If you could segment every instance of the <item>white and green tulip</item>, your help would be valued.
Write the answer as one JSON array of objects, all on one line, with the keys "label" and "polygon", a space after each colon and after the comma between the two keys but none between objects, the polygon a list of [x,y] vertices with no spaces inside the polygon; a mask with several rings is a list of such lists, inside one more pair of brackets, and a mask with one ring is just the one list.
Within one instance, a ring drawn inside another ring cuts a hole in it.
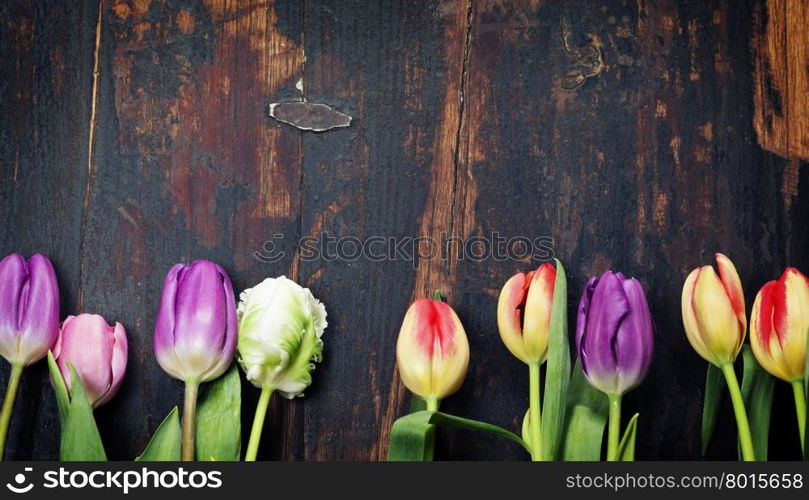
[{"label": "white and green tulip", "polygon": [[288,399],[303,395],[303,391],[311,384],[315,363],[321,361],[323,346],[321,337],[327,325],[325,306],[310,293],[310,290],[282,276],[277,278],[268,278],[254,287],[242,292],[237,310],[239,321],[238,360],[248,380],[262,391],[257,408],[245,460],[255,460],[266,411],[272,393],[276,391]]}]

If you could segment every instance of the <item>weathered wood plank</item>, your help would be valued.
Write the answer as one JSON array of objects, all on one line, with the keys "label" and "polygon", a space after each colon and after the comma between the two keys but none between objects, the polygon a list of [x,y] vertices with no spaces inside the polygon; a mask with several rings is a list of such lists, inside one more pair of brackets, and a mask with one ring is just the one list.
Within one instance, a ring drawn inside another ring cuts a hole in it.
[{"label": "weathered wood plank", "polygon": [[784,0],[768,0],[758,5],[754,13],[753,40],[755,75],[755,90],[754,97],[755,107],[754,124],[759,143],[762,147],[783,157],[798,160],[809,160],[809,69],[806,62],[809,57],[809,36],[805,28],[809,20],[809,3]]},{"label": "weathered wood plank", "polygon": [[[356,1],[307,2],[305,25],[306,74],[304,83],[308,100],[324,102],[355,117],[351,128],[320,135],[306,134],[304,141],[305,176],[303,234],[318,237],[325,231],[335,238],[416,237],[428,219],[421,218],[425,205],[430,203],[430,186],[435,173],[442,172],[442,183],[454,176],[452,155],[459,118],[457,107],[461,60],[449,57],[444,45],[449,40],[462,54],[465,29],[457,23],[455,6],[443,8],[436,2],[372,3]],[[320,260],[301,262],[301,277],[328,304],[330,319],[324,365],[319,368],[306,410],[306,458],[322,460],[348,459],[355,460],[385,459],[389,426],[404,408],[407,396],[394,374],[396,336],[418,275],[425,272],[401,254],[377,261],[366,257],[355,260]],[[435,207],[443,212],[441,224],[447,224],[448,209]],[[451,194],[451,187],[440,193],[445,201]]]},{"label": "weathered wood plank", "polygon": [[[61,287],[61,307],[63,316],[74,309],[79,288],[79,253],[82,231],[83,199],[86,181],[90,82],[92,63],[92,45],[97,9],[94,2],[59,3],[36,1],[13,1],[0,4],[0,124],[0,254],[16,252],[28,256],[37,252],[48,255],[54,263]],[[12,423],[6,454],[9,459],[37,459],[57,456],[58,420],[46,368],[40,363],[25,372]],[[0,386],[6,388],[8,364],[0,362]]]},{"label": "weathered wood plank", "polygon": [[[304,399],[273,402],[259,458],[327,460],[384,459],[390,424],[405,411],[409,396],[395,374],[395,340],[408,302],[440,288],[464,321],[472,350],[469,377],[460,392],[442,403],[448,411],[517,429],[527,402],[525,368],[505,350],[497,334],[495,306],[500,287],[512,273],[536,267],[544,252],[498,260],[451,252],[415,262],[387,247],[385,259],[350,256],[356,246],[344,239],[343,255],[305,258],[299,237],[338,238],[478,238],[553,237],[552,250],[568,267],[571,327],[579,292],[588,276],[613,268],[638,277],[647,289],[659,336],[650,378],[626,398],[626,413],[641,411],[638,458],[698,458],[701,391],[705,369],[682,332],[678,301],[684,275],[719,250],[730,254],[742,275],[749,307],[759,286],[789,264],[808,270],[806,223],[809,213],[803,144],[806,76],[797,28],[806,13],[784,1],[705,2],[604,0],[597,2],[451,0],[422,2],[113,0],[104,3],[95,152],[88,168],[87,160],[96,2],[64,5],[13,2],[0,5],[0,56],[9,63],[0,68],[0,174],[2,251],[44,252],[53,256],[63,289],[63,313],[97,312],[125,324],[130,335],[130,371],[119,396],[96,413],[111,459],[130,459],[140,451],[166,412],[181,401],[181,384],[161,371],[152,354],[152,329],[164,273],[175,262],[207,257],[228,268],[239,291],[268,276],[287,274],[313,289],[330,311],[324,358]],[[52,396],[42,366],[27,374],[13,432],[34,437],[10,442],[11,458],[54,458],[58,434]],[[267,104],[304,98],[352,115],[351,127],[318,134],[303,132],[268,117]],[[457,459],[525,459],[524,452],[495,438],[443,430],[436,456]],[[778,390],[775,421],[771,458],[798,458],[789,393]],[[735,458],[733,425],[720,426],[711,458]],[[244,389],[246,429],[259,391]],[[721,419],[733,422],[729,407]]]},{"label": "weathered wood plank", "polygon": [[[214,0],[206,2],[133,0],[110,2],[105,13],[97,153],[82,263],[83,310],[102,312],[126,325],[130,340],[130,369],[119,397],[98,412],[102,434],[108,439],[112,457],[121,459],[135,457],[171,406],[181,403],[182,385],[161,371],[153,356],[152,333],[163,277],[173,263],[203,258],[217,261],[229,271],[237,291],[253,285],[267,276],[284,274],[289,269],[294,246],[285,249],[287,257],[271,264],[255,258],[275,233],[285,232],[297,239],[300,204],[300,133],[268,118],[268,103],[293,97],[302,66],[300,39],[302,13],[297,2],[233,2]],[[268,428],[268,458],[294,458],[300,455],[294,436],[283,431],[298,427],[296,413],[284,404],[273,410]],[[252,415],[259,390],[245,386],[245,415]],[[127,432],[116,432],[120,421],[127,421]]]},{"label": "weathered wood plank", "polygon": [[[766,155],[756,146],[751,127],[753,94],[749,48],[752,4],[648,2],[615,2],[516,4],[477,2],[469,61],[469,147],[469,167],[477,187],[474,231],[487,236],[496,230],[505,236],[553,236],[555,254],[568,265],[572,326],[578,294],[588,276],[613,268],[638,277],[647,289],[658,332],[654,364],[648,380],[627,398],[626,413],[641,411],[638,457],[697,459],[704,362],[693,353],[682,332],[679,303],[682,279],[690,269],[711,260],[713,251],[725,251],[738,263],[750,305],[760,284],[778,275],[786,263],[807,267],[806,256],[795,253],[807,243],[785,232],[790,220],[806,220],[804,199],[799,210],[783,196],[782,172],[790,167]],[[530,266],[513,262],[501,264],[488,261],[463,265],[459,309],[473,335],[473,378],[450,403],[460,412],[516,427],[526,404],[524,369],[498,345],[494,301],[499,287],[511,273]],[[450,456],[501,458],[516,456],[492,440],[465,440],[457,433],[446,449]],[[727,432],[716,446],[723,458],[735,457],[734,437]],[[773,456],[796,456],[790,446],[774,447]],[[471,116],[478,107],[488,110],[485,115]],[[504,398],[501,404],[491,404],[492,398]]]}]

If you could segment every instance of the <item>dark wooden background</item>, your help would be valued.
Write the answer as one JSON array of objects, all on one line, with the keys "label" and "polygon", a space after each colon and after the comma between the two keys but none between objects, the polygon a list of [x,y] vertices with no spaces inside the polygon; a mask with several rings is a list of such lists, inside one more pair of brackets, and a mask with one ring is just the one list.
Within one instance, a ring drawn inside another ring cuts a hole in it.
[{"label": "dark wooden background", "polygon": [[[735,261],[745,285],[749,311],[756,290],[790,264],[808,271],[809,45],[805,31],[809,9],[801,0],[736,1],[366,1],[104,0],[94,2],[0,1],[0,251],[47,254],[53,259],[61,285],[63,314],[93,311],[127,326],[131,348],[127,378],[119,395],[96,414],[111,459],[130,459],[141,451],[166,412],[181,401],[182,385],[161,371],[152,354],[152,330],[163,277],[173,262],[210,258],[227,268],[238,291],[267,277],[285,274],[310,287],[329,309],[325,356],[304,399],[273,401],[260,456],[273,459],[374,460],[385,458],[389,425],[406,409],[409,397],[395,373],[394,339],[409,301],[442,288],[466,325],[472,352],[469,374],[461,391],[444,403],[448,411],[516,428],[527,404],[527,371],[502,345],[496,330],[496,296],[508,276],[537,262],[434,260],[415,266],[406,260],[297,261],[298,238],[327,231],[335,237],[404,236],[549,236],[569,275],[571,319],[586,277],[610,268],[638,277],[647,290],[658,333],[651,374],[626,400],[626,413],[640,411],[639,459],[698,459],[704,362],[689,348],[680,322],[680,291],[686,273],[722,250]],[[13,421],[7,456],[16,459],[57,457],[58,417],[43,362],[26,371]],[[319,134],[302,132],[267,116],[268,103],[302,98],[295,85],[302,78],[307,100],[326,103],[355,117],[351,127]],[[525,454],[504,439],[443,431],[437,455],[454,459],[526,459]],[[793,408],[788,386],[780,382],[776,395],[770,458],[799,458]],[[736,457],[732,411],[726,405],[710,459]],[[253,256],[274,236],[285,257],[274,264]],[[259,391],[246,385],[244,414],[251,419]],[[97,91],[93,93],[94,55],[98,61]],[[4,388],[9,368],[2,364],[0,380]]]}]

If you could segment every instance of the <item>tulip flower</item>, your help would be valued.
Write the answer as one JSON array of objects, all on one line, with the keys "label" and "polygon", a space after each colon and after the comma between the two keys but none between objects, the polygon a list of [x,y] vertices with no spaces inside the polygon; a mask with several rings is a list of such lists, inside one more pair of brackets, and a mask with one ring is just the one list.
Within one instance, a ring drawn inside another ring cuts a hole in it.
[{"label": "tulip flower", "polygon": [[687,278],[682,292],[682,314],[687,337],[693,348],[707,361],[719,367],[734,362],[742,346],[746,331],[746,322],[744,298],[740,279],[733,263],[724,255],[717,253],[716,258],[719,271],[719,276],[711,266],[704,266],[693,270]]},{"label": "tulip flower", "polygon": [[81,314],[77,316],[68,316],[63,323],[59,336],[53,350],[53,355],[68,389],[70,389],[72,384],[68,363],[73,366],[80,378],[92,407],[95,408],[108,402],[118,391],[122,383],[127,363],[127,339],[125,330],[119,322],[114,327],[110,326],[102,316],[91,314]]},{"label": "tulip flower", "polygon": [[170,375],[185,382],[185,395],[183,417],[183,442],[181,455],[183,460],[193,460],[194,448],[196,403],[199,384],[215,379],[224,373],[233,360],[237,339],[237,320],[235,300],[231,282],[226,272],[219,266],[209,261],[199,260],[188,266],[178,264],[171,268],[165,279],[160,306],[156,322],[154,341],[155,354],[159,364]]},{"label": "tulip flower", "polygon": [[753,306],[750,325],[751,329],[750,339],[754,355],[763,368],[774,376],[792,384],[798,417],[801,442],[805,441],[806,402],[803,384],[806,366],[807,333],[809,329],[809,279],[798,270],[791,267],[786,269],[778,280],[766,283],[758,293]]},{"label": "tulip flower", "polygon": [[607,271],[602,276],[588,281],[579,304],[577,320],[576,341],[577,351],[585,377],[594,387],[607,394],[610,402],[610,413],[608,437],[608,460],[617,460],[620,431],[620,409],[622,395],[639,384],[648,372],[653,350],[653,325],[646,298],[641,284],[636,279],[627,279],[623,274]]},{"label": "tulip flower", "polygon": [[745,312],[744,296],[740,279],[733,263],[724,254],[719,253],[715,255],[719,272],[718,276],[712,266],[704,266],[693,270],[686,279],[682,294],[682,315],[686,335],[692,346],[699,355],[722,370],[729,388],[739,431],[740,444],[744,460],[754,460],[753,444],[743,399],[733,365],[745,338],[747,323]]},{"label": "tulip flower", "polygon": [[540,366],[546,359],[549,341],[550,323],[556,275],[556,269],[550,264],[544,263],[537,270],[527,273],[517,273],[508,280],[501,291],[498,302],[498,325],[501,338],[511,353],[529,366],[529,432],[532,449],[536,450],[531,457],[539,459],[541,433],[540,382]]},{"label": "tulip flower", "polygon": [[516,274],[507,281],[500,294],[498,304],[498,326],[502,340],[511,353],[526,364],[540,364],[546,359],[556,271],[552,264],[544,263],[534,272]]},{"label": "tulip flower", "polygon": [[55,272],[49,260],[40,254],[35,254],[28,260],[17,254],[11,254],[0,261],[0,354],[12,365],[7,389],[0,414],[0,460],[2,458],[12,411],[23,369],[45,356],[56,340],[59,330],[59,292]]},{"label": "tulip flower", "polygon": [[285,277],[267,278],[256,286],[241,293],[238,308],[239,325],[238,358],[248,380],[262,390],[255,415],[245,460],[255,461],[268,405],[274,390],[289,399],[299,396],[312,382],[311,374],[315,362],[321,361],[323,346],[321,337],[327,325],[325,306],[315,298],[310,291]]},{"label": "tulip flower", "polygon": [[429,410],[437,410],[439,401],[458,390],[461,386],[467,370],[469,358],[469,345],[463,326],[453,309],[442,301],[419,298],[411,305],[406,314],[398,336],[396,353],[398,368],[403,382],[409,390],[425,400]]}]

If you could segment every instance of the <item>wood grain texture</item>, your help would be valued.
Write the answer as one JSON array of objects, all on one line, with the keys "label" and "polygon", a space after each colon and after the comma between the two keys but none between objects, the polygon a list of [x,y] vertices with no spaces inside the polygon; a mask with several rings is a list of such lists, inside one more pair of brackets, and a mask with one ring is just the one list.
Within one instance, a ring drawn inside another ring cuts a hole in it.
[{"label": "wood grain texture", "polygon": [[[368,2],[308,2],[305,23],[307,61],[305,86],[308,100],[328,103],[356,117],[350,129],[305,138],[304,234],[317,237],[325,231],[334,237],[416,237],[422,232],[434,174],[439,171],[451,182],[454,172],[452,161],[458,116],[446,111],[448,99],[457,101],[461,62],[453,62],[442,48],[449,33],[465,32],[453,8],[445,18],[433,6],[412,2],[369,6]],[[326,341],[325,361],[314,387],[323,404],[307,406],[306,429],[307,458],[312,459],[385,459],[387,452],[387,431],[406,406],[409,398],[394,372],[396,332],[423,270],[406,259],[397,258],[383,261],[349,260],[303,262],[302,278],[326,302],[333,326]],[[441,185],[444,202],[453,190]],[[447,96],[448,84],[456,95]],[[451,163],[437,163],[438,156]]]},{"label": "wood grain texture", "polygon": [[[75,310],[79,289],[79,268],[83,215],[82,198],[85,193],[94,25],[98,10],[92,2],[72,4],[41,1],[11,1],[0,4],[0,58],[3,62],[0,78],[0,200],[0,246],[3,255],[13,252],[29,255],[38,252],[48,255],[53,261],[61,287],[61,308],[63,316]],[[58,448],[58,421],[55,402],[47,377],[47,368],[41,363],[25,370],[10,432],[6,457],[18,459],[56,457]],[[5,389],[9,366],[4,361],[0,370],[0,383]]]},{"label": "wood grain texture", "polygon": [[753,43],[755,67],[755,107],[754,124],[759,143],[763,148],[790,159],[809,160],[809,68],[806,63],[809,58],[809,34],[805,29],[809,19],[809,6],[806,2],[785,0],[770,0],[756,8]]},{"label": "wood grain texture", "polygon": [[[161,371],[153,356],[152,333],[163,277],[173,263],[204,258],[218,262],[229,271],[237,291],[249,287],[265,277],[289,273],[299,227],[301,167],[301,133],[270,120],[266,112],[268,103],[296,97],[295,83],[303,68],[300,41],[302,12],[295,1],[278,6],[265,2],[213,2],[133,1],[108,4],[102,47],[102,78],[95,180],[88,210],[88,228],[82,256],[84,309],[102,312],[126,325],[130,336],[130,363],[139,369],[129,371],[119,398],[99,411],[109,427],[126,415],[140,415],[130,434],[114,433],[112,446],[120,460],[137,455],[163,417],[180,399],[183,385]],[[293,458],[299,455],[296,434],[285,434],[282,429],[299,427],[294,403],[274,413],[267,430],[273,441],[272,458]],[[287,258],[269,265],[253,257],[276,232],[289,234]],[[259,393],[251,387],[244,387],[246,414],[252,414]]]},{"label": "wood grain texture", "polygon": [[[182,386],[159,369],[152,352],[152,330],[164,274],[173,263],[206,257],[226,267],[238,292],[268,276],[286,274],[312,289],[329,310],[324,358],[304,399],[273,400],[259,458],[292,460],[384,460],[390,424],[406,410],[410,396],[395,373],[395,341],[409,301],[441,289],[464,322],[472,351],[469,375],[461,390],[441,405],[447,411],[517,429],[527,405],[527,369],[507,352],[497,333],[495,308],[500,286],[514,273],[537,267],[538,258],[475,258],[453,247],[434,258],[307,258],[299,238],[434,238],[552,238],[551,247],[567,268],[571,330],[579,292],[589,276],[612,268],[638,278],[647,290],[657,332],[654,364],[647,380],[626,398],[625,414],[639,411],[638,459],[698,459],[704,362],[690,349],[681,326],[679,299],[684,275],[722,250],[736,262],[750,308],[757,288],[790,264],[809,272],[805,154],[806,88],[803,8],[785,0],[731,2],[462,0],[425,1],[103,0],[96,123],[92,163],[87,167],[96,2],[59,6],[14,1],[0,6],[0,56],[13,63],[0,67],[0,181],[3,252],[45,252],[54,259],[62,286],[64,312],[97,312],[126,325],[130,340],[129,372],[119,395],[96,414],[111,459],[130,459],[141,451],[164,415],[181,400]],[[21,459],[54,457],[58,433],[54,404],[43,366],[27,373],[12,432],[34,434],[34,439],[11,439],[8,456]],[[267,116],[269,103],[302,99],[325,104],[354,118],[350,127],[322,133],[303,132]],[[525,460],[523,451],[498,438],[441,430],[437,450],[438,458]],[[799,458],[789,389],[777,389],[770,458]],[[729,405],[708,458],[733,459],[737,450]],[[245,384],[243,413],[248,427],[259,391]]]}]

